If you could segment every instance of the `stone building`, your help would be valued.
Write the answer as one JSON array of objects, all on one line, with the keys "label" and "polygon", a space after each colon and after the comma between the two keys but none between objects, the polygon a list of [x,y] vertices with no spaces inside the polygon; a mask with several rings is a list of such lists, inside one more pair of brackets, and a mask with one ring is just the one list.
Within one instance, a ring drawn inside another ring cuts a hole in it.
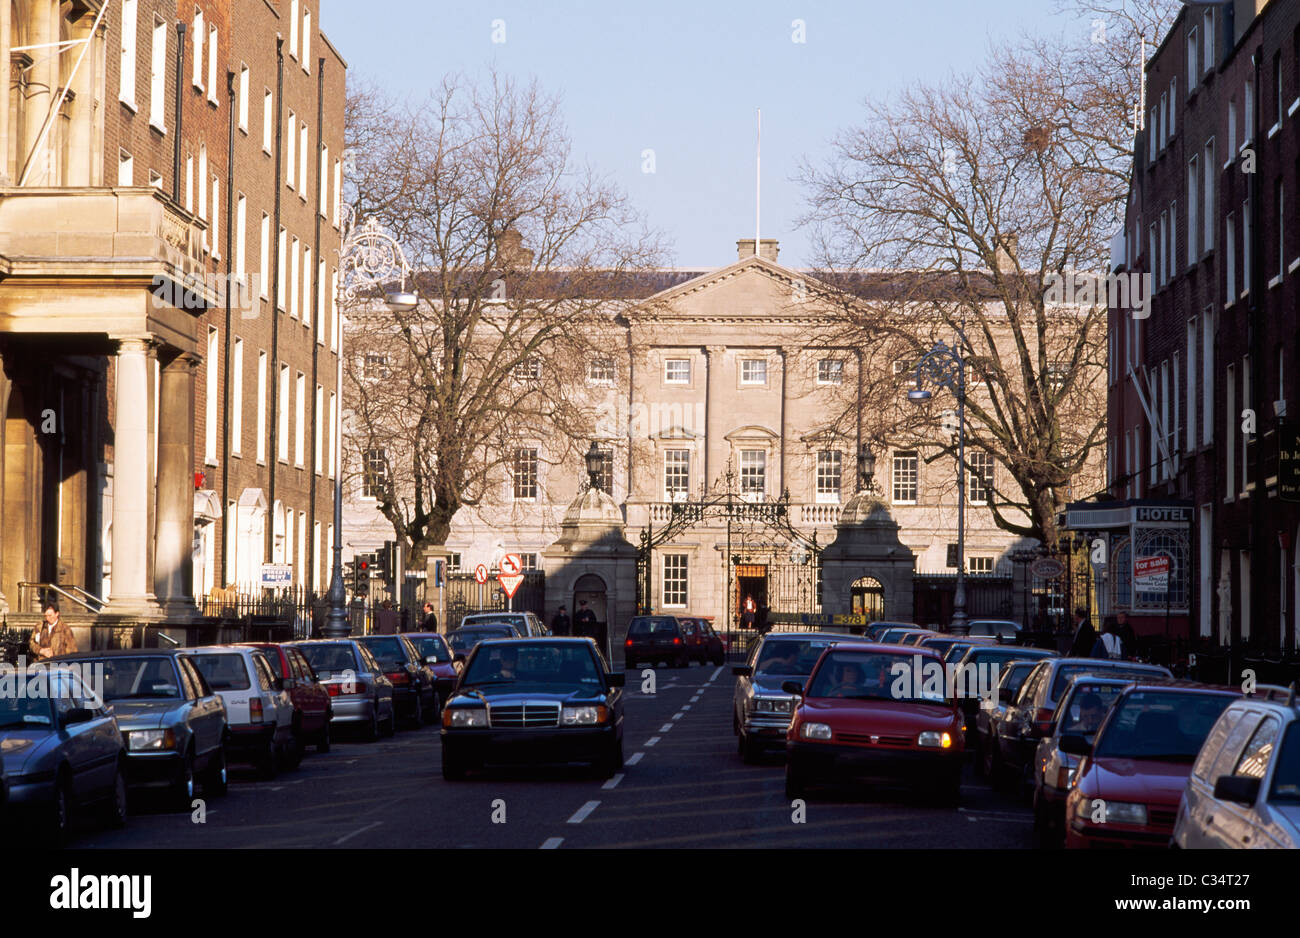
[{"label": "stone building", "polygon": [[208,0],[182,4],[149,0],[16,0],[0,4],[0,57],[12,64],[0,117],[0,402],[4,406],[0,599],[13,625],[36,610],[39,584],[58,584],[65,612],[80,629],[95,623],[181,620],[196,613],[195,597],[226,583],[253,584],[264,558],[293,563],[295,583],[320,582],[320,557],[333,500],[325,469],[339,336],[333,302],[338,254],[345,64],[321,32],[318,3]]}]

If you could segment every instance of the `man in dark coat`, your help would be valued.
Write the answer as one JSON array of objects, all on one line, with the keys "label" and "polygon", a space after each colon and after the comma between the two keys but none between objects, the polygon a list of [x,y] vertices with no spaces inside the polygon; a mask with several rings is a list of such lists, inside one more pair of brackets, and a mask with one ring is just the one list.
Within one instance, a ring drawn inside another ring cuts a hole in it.
[{"label": "man in dark coat", "polygon": [[567,636],[571,634],[571,622],[566,606],[561,605],[552,620],[550,627],[553,634],[559,636]]},{"label": "man in dark coat", "polygon": [[422,609],[423,615],[419,625],[422,632],[437,632],[438,628],[438,620],[432,603],[426,601],[423,605]]},{"label": "man in dark coat", "polygon": [[375,617],[376,623],[375,634],[392,635],[398,633],[399,618],[397,613],[393,608],[392,601],[387,599],[382,602],[381,607]]},{"label": "man in dark coat", "polygon": [[1068,653],[1070,657],[1089,657],[1097,640],[1097,634],[1088,616],[1086,608],[1078,607],[1075,611],[1076,622],[1073,638]]},{"label": "man in dark coat", "polygon": [[579,600],[579,607],[573,619],[573,634],[584,637],[596,637],[597,621],[593,611],[588,606],[586,600]]}]

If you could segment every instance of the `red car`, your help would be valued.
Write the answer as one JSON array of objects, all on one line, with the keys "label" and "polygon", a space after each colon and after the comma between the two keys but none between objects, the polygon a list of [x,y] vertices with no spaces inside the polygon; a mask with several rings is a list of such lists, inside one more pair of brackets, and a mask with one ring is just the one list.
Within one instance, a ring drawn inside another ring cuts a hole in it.
[{"label": "red car", "polygon": [[1061,751],[1082,757],[1065,804],[1067,848],[1110,847],[1167,847],[1171,840],[1179,804],[1197,754],[1216,721],[1229,704],[1242,696],[1239,689],[1183,681],[1131,684],[1115,701],[1090,746],[1083,736],[1067,735],[1060,738]]},{"label": "red car", "polygon": [[786,797],[801,797],[809,785],[826,782],[890,780],[922,784],[949,805],[959,800],[964,741],[962,714],[947,681],[941,656],[929,649],[884,644],[843,642],[825,650],[805,683],[786,681],[782,690],[800,695],[787,735]]},{"label": "red car", "polygon": [[284,690],[289,692],[294,708],[294,738],[300,741],[300,750],[291,757],[300,761],[305,740],[312,740],[318,752],[328,752],[331,744],[330,729],[332,706],[328,690],[319,682],[313,669],[299,649],[271,643],[240,643],[263,651],[276,677],[284,681]]},{"label": "red car", "polygon": [[455,660],[451,647],[440,633],[432,632],[418,632],[416,633],[403,633],[414,645],[426,664],[433,672],[436,678],[436,689],[440,711],[450,697],[464,668],[464,662]]},{"label": "red car", "polygon": [[721,638],[716,633],[707,619],[700,617],[684,617],[679,616],[678,620],[690,658],[702,664],[710,663],[720,666],[725,663],[725,652]]}]

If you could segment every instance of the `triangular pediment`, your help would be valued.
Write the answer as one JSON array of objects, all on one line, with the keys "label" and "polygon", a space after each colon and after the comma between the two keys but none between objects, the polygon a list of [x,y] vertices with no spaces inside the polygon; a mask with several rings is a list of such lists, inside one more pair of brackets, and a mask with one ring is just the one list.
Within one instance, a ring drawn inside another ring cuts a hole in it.
[{"label": "triangular pediment", "polygon": [[652,296],[640,304],[638,311],[641,315],[657,318],[679,318],[734,319],[738,318],[809,315],[814,311],[812,301],[819,287],[805,274],[757,256],[750,256],[725,267],[706,273]]}]

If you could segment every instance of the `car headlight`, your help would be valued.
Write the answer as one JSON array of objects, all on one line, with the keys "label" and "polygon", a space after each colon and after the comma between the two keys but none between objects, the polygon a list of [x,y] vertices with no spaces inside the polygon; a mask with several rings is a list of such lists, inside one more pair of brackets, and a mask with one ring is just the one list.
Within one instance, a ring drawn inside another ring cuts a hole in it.
[{"label": "car headlight", "polygon": [[605,721],[607,711],[604,706],[580,706],[576,707],[563,707],[561,717],[561,724],[566,726],[585,725],[594,725]]},{"label": "car headlight", "polygon": [[483,708],[448,708],[444,714],[444,725],[451,727],[488,727],[487,711]]},{"label": "car headlight", "polygon": [[152,729],[127,732],[128,751],[160,751],[174,748],[175,739],[173,730]]},{"label": "car headlight", "polygon": [[828,724],[820,723],[805,723],[801,725],[800,734],[803,738],[809,739],[828,740],[832,738],[832,732],[831,728]]},{"label": "car headlight", "polygon": [[951,736],[948,732],[932,731],[926,731],[918,735],[917,742],[918,746],[947,749],[952,747],[953,741]]},{"label": "car headlight", "polygon": [[1076,809],[1076,817],[1094,824],[1118,823],[1145,826],[1147,822],[1147,810],[1145,804],[1108,801],[1104,799],[1085,799],[1080,800]]},{"label": "car headlight", "polygon": [[756,698],[754,709],[759,712],[782,713],[793,713],[793,701],[788,698]]}]

